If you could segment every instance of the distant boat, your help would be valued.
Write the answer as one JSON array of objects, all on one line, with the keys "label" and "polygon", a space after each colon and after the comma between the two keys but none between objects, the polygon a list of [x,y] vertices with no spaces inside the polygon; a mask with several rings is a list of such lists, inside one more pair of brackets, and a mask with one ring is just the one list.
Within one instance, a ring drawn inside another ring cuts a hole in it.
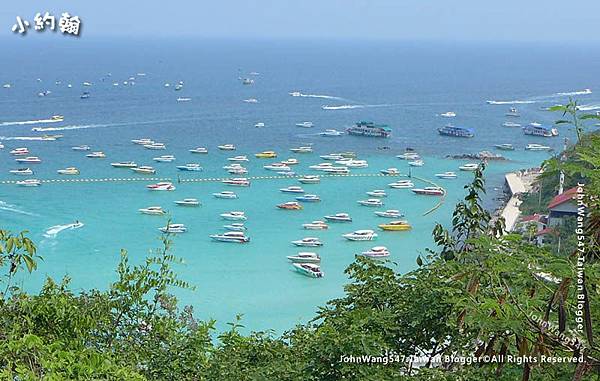
[{"label": "distant boat", "polygon": [[90,97],[90,93],[88,92],[83,92],[80,96],[81,99],[88,99]]},{"label": "distant boat", "polygon": [[507,127],[521,127],[521,124],[509,121],[507,121],[503,123],[502,126]]},{"label": "distant boat", "polygon": [[456,137],[468,138],[475,137],[474,130],[468,128],[462,127],[458,127],[451,125],[446,125],[446,126],[438,128],[438,132],[440,135]]},{"label": "distant boat", "polygon": [[513,145],[511,144],[505,143],[503,144],[496,144],[494,147],[500,150],[506,150],[511,151],[515,149]]},{"label": "distant boat", "polygon": [[305,122],[296,123],[297,128],[298,127],[305,128],[310,128],[314,126],[312,122],[308,121],[303,121]]},{"label": "distant boat", "polygon": [[377,125],[372,122],[364,121],[359,121],[353,126],[347,129],[348,135],[371,137],[376,137],[389,138],[391,135],[391,129],[386,125]]},{"label": "distant boat", "polygon": [[179,97],[178,99],[177,97],[177,102],[186,102],[191,101],[191,98],[187,97]]},{"label": "distant boat", "polygon": [[454,117],[456,117],[456,113],[451,111],[450,111],[440,114],[440,116],[449,118]]},{"label": "distant boat", "polygon": [[536,151],[549,151],[553,149],[551,147],[538,144],[535,144],[531,143],[533,144],[528,144],[525,148],[525,150]]},{"label": "distant boat", "polygon": [[505,116],[514,117],[520,117],[520,115],[517,110],[517,109],[513,107],[509,109],[509,110],[505,115]]},{"label": "distant boat", "polygon": [[544,137],[552,137],[558,135],[558,130],[543,126],[538,123],[531,123],[523,128],[523,133],[526,135],[530,135]]}]

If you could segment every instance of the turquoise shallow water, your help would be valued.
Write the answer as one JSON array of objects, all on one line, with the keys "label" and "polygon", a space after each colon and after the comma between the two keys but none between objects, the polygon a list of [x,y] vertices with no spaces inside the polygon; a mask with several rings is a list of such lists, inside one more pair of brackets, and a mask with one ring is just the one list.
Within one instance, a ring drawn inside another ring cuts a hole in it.
[{"label": "turquoise shallow water", "polygon": [[[560,148],[562,139],[525,138],[519,130],[501,127],[508,105],[490,106],[484,100],[522,100],[520,124],[535,121],[549,123],[556,117],[539,109],[567,99],[558,93],[594,88],[598,80],[596,58],[571,55],[580,69],[566,77],[557,75],[565,63],[548,48],[533,51],[548,59],[544,70],[533,70],[526,48],[505,46],[489,49],[467,45],[450,54],[449,47],[383,44],[307,43],[162,42],[150,53],[143,42],[83,43],[74,51],[72,46],[37,46],[40,55],[51,48],[59,59],[42,64],[24,60],[9,66],[3,62],[0,81],[13,83],[12,89],[0,92],[0,140],[7,147],[0,151],[0,180],[13,179],[7,172],[16,166],[8,150],[25,145],[44,162],[31,166],[39,179],[57,178],[56,169],[77,165],[83,178],[132,177],[130,170],[110,168],[109,162],[127,160],[156,166],[158,177],[223,177],[227,156],[248,154],[250,176],[274,175],[261,167],[272,160],[250,158],[256,152],[273,148],[282,158],[298,157],[297,173],[314,173],[307,166],[321,162],[317,155],[351,149],[369,162],[369,167],[352,173],[376,173],[391,166],[407,171],[407,163],[394,157],[409,145],[423,154],[426,166],[413,169],[413,174],[439,182],[449,191],[445,204],[434,213],[423,216],[439,199],[414,195],[409,191],[386,188],[393,178],[375,177],[326,178],[318,185],[302,185],[308,192],[318,194],[324,201],[306,205],[303,211],[282,211],[274,207],[277,203],[293,200],[293,195],[280,193],[277,189],[298,183],[292,179],[255,180],[250,188],[228,188],[217,182],[180,183],[175,192],[147,192],[144,183],[45,184],[35,190],[0,184],[0,227],[14,230],[29,229],[44,259],[36,273],[19,279],[25,289],[37,290],[47,275],[57,278],[69,274],[74,288],[105,287],[113,278],[121,247],[127,249],[135,263],[159,245],[157,228],[165,224],[165,218],[140,215],[136,209],[156,204],[167,208],[173,221],[187,224],[189,232],[175,238],[174,252],[186,262],[176,267],[182,278],[197,286],[196,291],[174,290],[182,303],[194,305],[199,317],[217,319],[219,328],[242,312],[247,328],[283,330],[312,317],[316,307],[341,294],[346,278],[342,271],[353,261],[353,254],[378,244],[389,247],[394,268],[403,273],[415,267],[415,258],[432,244],[430,233],[436,222],[447,224],[454,205],[463,195],[463,186],[472,176],[461,171],[457,180],[436,180],[433,174],[457,169],[465,161],[446,159],[445,155],[489,149],[496,143],[513,143],[520,149],[505,154],[511,161],[490,163],[487,173],[489,193],[485,203],[492,208],[505,171],[539,165],[549,154],[522,151],[526,143],[545,143]],[[357,229],[374,228],[383,220],[355,201],[368,198],[366,190],[386,189],[385,208],[402,210],[414,228],[409,232],[380,232],[377,242],[348,242],[340,236]],[[300,251],[289,242],[307,236],[321,237],[325,244],[320,250],[325,278],[314,280],[294,273],[284,257]],[[362,118],[390,124],[394,137],[386,141],[356,137],[322,138],[315,134],[326,128],[341,129]],[[245,210],[251,243],[240,245],[211,242],[207,235],[222,231],[219,214],[231,210]],[[476,128],[474,139],[455,139],[438,136],[436,128],[449,121],[436,115],[446,111],[458,112],[452,123]],[[340,211],[352,214],[353,224],[331,224],[328,231],[304,231],[300,225]],[[178,164],[197,161],[206,169],[200,173],[179,173],[173,163],[153,163],[151,158],[160,154],[175,154]],[[22,141],[19,137],[35,135],[31,127],[51,128],[44,133],[62,133],[64,138],[56,142]],[[167,144],[167,151],[149,151],[130,143],[131,138],[149,137]],[[71,151],[71,145],[88,144],[109,156],[101,160],[85,159],[84,153]],[[54,237],[43,236],[49,227],[69,223],[76,219],[86,223],[82,229],[62,231]],[[57,113],[65,114],[65,122],[27,125],[9,123],[44,118]],[[238,69],[260,72],[253,87],[239,84]],[[238,192],[239,200],[215,200],[210,193],[226,189]],[[200,208],[175,207],[173,200],[195,197],[203,203]],[[315,154],[293,155],[288,148],[313,142]],[[522,62],[498,64],[506,53],[523,56]],[[190,155],[187,150],[196,146],[208,146],[210,155]],[[235,143],[239,149],[233,153],[217,151],[217,144]],[[185,80],[184,90],[176,93],[162,84]],[[306,120],[314,121],[315,129],[299,129],[293,124]],[[590,108],[597,104],[594,93],[580,96]],[[136,75],[136,86],[111,85],[125,80]],[[291,98],[287,92],[296,90],[312,96]],[[322,110],[323,105],[352,106],[337,110]],[[53,93],[41,99],[34,94],[47,88]],[[83,102],[78,95],[88,89],[93,96]],[[192,97],[192,102],[176,103],[177,96]],[[242,103],[243,98],[259,98],[259,104]],[[94,82],[92,88],[82,88],[82,81]],[[260,129],[252,127],[261,120],[267,127]],[[368,63],[360,60],[365,54],[373,58]],[[381,145],[391,146],[391,150],[377,150]],[[129,59],[114,62],[115,55]],[[28,46],[14,45],[17,52]],[[561,130],[562,137],[573,133]]]}]

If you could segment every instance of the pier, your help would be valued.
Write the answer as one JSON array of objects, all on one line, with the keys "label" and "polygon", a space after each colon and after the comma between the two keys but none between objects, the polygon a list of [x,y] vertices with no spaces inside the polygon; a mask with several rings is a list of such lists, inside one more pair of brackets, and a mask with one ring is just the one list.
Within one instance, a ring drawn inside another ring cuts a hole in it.
[{"label": "pier", "polygon": [[525,171],[523,172],[509,173],[505,175],[505,182],[510,192],[511,196],[501,213],[500,216],[504,218],[505,222],[505,228],[507,232],[513,231],[521,214],[519,206],[521,205],[520,195],[528,192],[531,190],[533,183],[537,177],[537,173]]}]

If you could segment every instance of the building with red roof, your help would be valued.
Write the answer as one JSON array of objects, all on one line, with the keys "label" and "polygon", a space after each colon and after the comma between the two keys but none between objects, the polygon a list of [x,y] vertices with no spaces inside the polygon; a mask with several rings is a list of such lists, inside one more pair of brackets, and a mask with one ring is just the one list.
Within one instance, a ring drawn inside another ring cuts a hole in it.
[{"label": "building with red roof", "polygon": [[567,190],[561,194],[554,197],[548,205],[549,216],[548,217],[548,226],[556,226],[562,222],[562,218],[572,216],[576,216],[578,211],[576,197],[577,199],[577,188],[576,187]]}]

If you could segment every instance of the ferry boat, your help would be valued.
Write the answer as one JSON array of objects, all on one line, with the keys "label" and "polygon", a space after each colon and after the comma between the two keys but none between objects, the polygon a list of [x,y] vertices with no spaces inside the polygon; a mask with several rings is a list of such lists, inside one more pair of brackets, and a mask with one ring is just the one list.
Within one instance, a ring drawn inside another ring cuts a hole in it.
[{"label": "ferry boat", "polygon": [[387,169],[381,170],[380,173],[381,173],[388,176],[395,176],[400,175],[400,171],[396,168],[389,168]]},{"label": "ferry boat", "polygon": [[143,145],[144,148],[152,150],[164,150],[166,149],[166,145],[162,143],[150,143],[152,144],[147,144]]},{"label": "ferry boat", "polygon": [[230,231],[246,231],[247,229],[247,227],[242,223],[233,223],[231,224],[222,226],[227,230]]},{"label": "ferry boat", "polygon": [[285,193],[305,193],[305,191],[299,186],[288,186],[290,187],[278,189],[282,192]]},{"label": "ferry boat", "polygon": [[226,144],[222,145],[219,145],[218,148],[220,150],[224,150],[229,151],[236,150],[236,149],[235,145],[231,144]]},{"label": "ferry boat", "polygon": [[132,167],[131,170],[137,173],[144,174],[155,174],[156,172],[156,171],[153,167],[149,166],[141,166],[137,167]]},{"label": "ferry boat", "polygon": [[405,215],[398,210],[388,210],[384,211],[377,211],[373,213],[379,217],[388,218],[401,218]]},{"label": "ferry boat", "polygon": [[314,278],[320,278],[324,276],[324,274],[321,270],[319,266],[313,263],[294,263],[291,265],[293,265],[296,271],[306,276]]},{"label": "ferry boat", "polygon": [[277,154],[273,151],[265,151],[255,154],[255,157],[260,158],[276,158],[277,156]]},{"label": "ferry boat", "polygon": [[246,187],[250,186],[250,182],[248,179],[244,178],[233,178],[231,179],[226,179],[221,182],[223,183],[231,186],[235,186]]},{"label": "ferry boat", "polygon": [[9,153],[12,155],[16,156],[20,156],[29,154],[29,152],[28,148],[22,147],[20,148],[16,148],[10,151]]},{"label": "ferry boat", "polygon": [[414,183],[410,180],[401,180],[396,182],[394,182],[387,185],[391,188],[398,189],[405,189],[412,188],[414,187]]},{"label": "ferry boat", "polygon": [[408,162],[408,165],[410,166],[417,167],[421,167],[425,165],[424,161],[419,159],[419,160],[412,161]]},{"label": "ferry boat", "polygon": [[352,222],[352,218],[346,213],[337,213],[333,215],[328,215],[324,216],[324,219],[331,222]]},{"label": "ferry boat", "polygon": [[472,163],[468,163],[458,167],[462,171],[475,171],[479,168],[479,164]]},{"label": "ferry boat", "polygon": [[502,126],[507,127],[522,127],[522,125],[521,124],[510,121],[507,121],[503,123]]},{"label": "ferry boat", "polygon": [[210,238],[216,241],[222,242],[233,243],[247,243],[251,240],[243,232],[237,231],[229,231],[222,234],[216,234],[210,235]]},{"label": "ferry boat", "polygon": [[319,263],[321,259],[320,258],[318,254],[311,252],[299,252],[298,254],[290,256],[287,256],[287,259],[294,263]]},{"label": "ferry boat", "polygon": [[372,122],[364,121],[356,122],[355,125],[347,129],[348,135],[361,136],[371,137],[390,138],[392,130],[386,125],[377,125]]},{"label": "ferry boat", "polygon": [[435,174],[435,175],[437,178],[446,179],[453,179],[457,178],[457,174],[456,173],[451,171],[447,171],[447,172]]},{"label": "ferry boat", "polygon": [[303,184],[315,184],[320,183],[320,178],[319,176],[311,175],[306,175],[298,179],[299,182]]},{"label": "ferry boat", "polygon": [[41,185],[41,181],[37,179],[25,179],[27,180],[18,181],[17,180],[16,185],[26,187],[37,187]]},{"label": "ferry boat", "polygon": [[288,166],[282,163],[274,163],[267,165],[263,166],[264,169],[274,171],[280,171],[284,172],[291,171],[291,168]]},{"label": "ferry boat", "polygon": [[175,224],[168,224],[167,226],[159,228],[159,230],[163,233],[176,234],[180,233],[184,233],[187,231],[187,227],[183,224],[177,224],[179,223]]},{"label": "ferry boat", "polygon": [[525,150],[536,151],[548,151],[552,150],[552,148],[548,146],[543,146],[545,145],[531,143],[526,145]]},{"label": "ferry boat", "polygon": [[297,128],[298,127],[305,128],[312,128],[314,126],[312,122],[308,121],[304,121],[306,122],[296,123]]},{"label": "ferry boat", "polygon": [[456,117],[456,113],[451,111],[447,111],[449,112],[445,112],[441,114],[440,115],[440,116],[449,118],[454,117]]},{"label": "ferry boat", "polygon": [[117,168],[133,168],[137,167],[137,164],[135,162],[131,161],[126,161],[122,162],[117,162],[111,163],[111,166]]},{"label": "ferry boat", "polygon": [[80,145],[78,146],[74,146],[70,148],[74,151],[87,151],[91,150],[91,147],[88,145]]},{"label": "ferry boat", "polygon": [[378,207],[383,205],[383,202],[379,199],[366,199],[368,200],[363,200],[357,201],[360,205],[372,207]]},{"label": "ferry boat", "polygon": [[158,206],[150,206],[150,207],[138,209],[139,212],[143,214],[152,215],[162,215],[166,214],[166,211],[163,210],[162,207]]},{"label": "ferry boat", "polygon": [[512,144],[506,143],[502,143],[504,144],[498,144],[494,145],[495,148],[501,150],[510,151],[515,150],[514,146]]},{"label": "ferry boat", "polygon": [[291,241],[295,246],[308,247],[314,247],[323,246],[323,243],[317,238],[311,237],[307,237],[300,240]]},{"label": "ferry boat", "polygon": [[291,202],[287,202],[276,205],[277,208],[287,210],[299,210],[303,209],[302,205],[301,205],[297,202],[293,201]]},{"label": "ferry boat", "polygon": [[354,241],[369,241],[374,240],[379,236],[372,230],[357,230],[351,233],[344,234],[341,236],[347,239],[347,240]]},{"label": "ferry boat", "polygon": [[177,166],[176,168],[181,171],[202,171],[203,168],[197,163],[189,163],[181,166]]},{"label": "ferry boat", "polygon": [[208,149],[204,147],[195,147],[197,148],[190,149],[189,152],[193,154],[208,154]]},{"label": "ferry boat", "polygon": [[147,138],[143,138],[139,139],[135,139],[131,140],[131,142],[137,145],[148,145],[156,143],[154,141],[154,140]]},{"label": "ferry boat", "polygon": [[230,191],[222,191],[220,192],[215,193],[211,194],[216,198],[225,199],[237,199],[238,197],[234,192]]},{"label": "ferry boat", "polygon": [[154,157],[153,159],[154,161],[159,162],[171,162],[176,160],[175,156],[171,155],[160,155],[162,156]]},{"label": "ferry boat", "polygon": [[344,134],[344,132],[335,130],[336,129],[326,129],[326,130],[318,134],[323,137],[336,137],[343,136]]},{"label": "ferry boat", "polygon": [[387,197],[387,192],[386,194],[385,190],[381,190],[377,189],[378,190],[368,191],[367,190],[366,194],[372,197],[376,197],[380,198],[383,197]]},{"label": "ferry boat", "polygon": [[374,247],[369,250],[361,252],[361,255],[364,256],[377,259],[380,258],[385,258],[390,256],[390,252],[389,251],[386,247],[382,246],[378,246]]},{"label": "ferry boat", "polygon": [[200,205],[200,202],[195,198],[184,198],[186,199],[174,201],[175,204],[181,206],[187,206],[196,207]]},{"label": "ferry boat", "polygon": [[41,159],[35,156],[30,156],[28,157],[15,159],[16,162],[21,163],[25,163],[36,164],[41,163]]},{"label": "ferry boat", "polygon": [[220,214],[220,217],[226,220],[241,221],[246,221],[247,219],[244,212],[238,211],[231,211],[224,213]]},{"label": "ferry boat", "polygon": [[57,170],[57,173],[61,175],[79,175],[80,173],[80,172],[77,168],[73,167],[67,167],[69,168],[61,169]]},{"label": "ferry boat", "polygon": [[20,169],[10,170],[9,173],[16,175],[22,175],[24,176],[33,175],[34,172],[29,168],[18,168]]},{"label": "ferry boat", "polygon": [[297,159],[293,158],[288,158],[287,160],[281,161],[282,164],[287,165],[295,165],[299,164],[299,161]]},{"label": "ferry boat", "polygon": [[505,116],[514,117],[520,117],[520,114],[519,114],[517,109],[513,107],[511,107],[507,113],[506,112]]},{"label": "ferry boat", "polygon": [[321,201],[320,197],[314,194],[305,194],[305,195],[297,197],[296,198],[297,201],[304,202],[319,202]]},{"label": "ferry boat", "polygon": [[404,231],[409,230],[412,228],[410,224],[406,221],[404,220],[394,220],[396,221],[391,221],[388,223],[378,225],[379,228],[385,231]]},{"label": "ferry boat", "polygon": [[312,153],[313,151],[312,147],[308,146],[302,146],[295,148],[291,148],[290,151],[296,153]]},{"label": "ferry boat", "polygon": [[176,189],[174,185],[170,182],[159,182],[159,183],[147,185],[146,188],[152,191],[173,191]]},{"label": "ferry boat", "polygon": [[438,134],[445,136],[458,137],[469,138],[474,137],[474,130],[469,128],[462,127],[458,127],[451,125],[446,125],[446,126],[438,128]]},{"label": "ferry boat", "polygon": [[228,158],[227,160],[233,162],[247,162],[249,161],[247,157],[248,156],[243,155],[241,156],[237,156]]},{"label": "ferry boat", "polygon": [[417,189],[412,189],[412,191],[416,194],[421,195],[442,196],[445,194],[444,188],[436,187],[431,186],[433,187],[428,187]]},{"label": "ferry boat", "polygon": [[97,151],[86,155],[87,158],[104,158],[107,156],[101,151]]},{"label": "ferry boat", "polygon": [[538,123],[530,123],[530,124],[522,128],[524,134],[527,135],[537,136],[544,137],[551,137],[555,136],[555,134],[551,128],[545,127]]},{"label": "ferry boat", "polygon": [[419,154],[415,152],[406,152],[402,154],[395,156],[399,159],[404,160],[419,160],[420,158]]},{"label": "ferry boat", "polygon": [[310,223],[306,223],[302,225],[303,228],[307,230],[324,230],[328,229],[328,225],[323,221],[317,220],[318,221],[313,221]]}]

